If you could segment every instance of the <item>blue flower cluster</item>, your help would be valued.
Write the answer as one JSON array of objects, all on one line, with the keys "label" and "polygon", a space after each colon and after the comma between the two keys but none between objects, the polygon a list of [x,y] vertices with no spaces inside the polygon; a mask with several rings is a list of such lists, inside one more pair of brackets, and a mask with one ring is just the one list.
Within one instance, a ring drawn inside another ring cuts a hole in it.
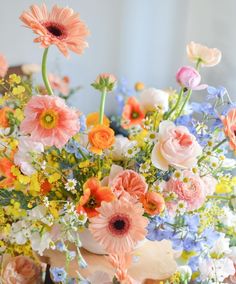
[{"label": "blue flower cluster", "polygon": [[72,139],[65,145],[65,151],[71,154],[74,154],[77,159],[81,159],[82,158],[82,154],[87,155],[85,156],[89,155],[89,151],[84,147],[82,146],[76,141]]},{"label": "blue flower cluster", "polygon": [[121,115],[125,102],[126,97],[127,97],[131,96],[133,91],[131,87],[128,84],[127,80],[124,78],[122,78],[118,83],[115,93],[116,100],[118,104],[118,114]]}]

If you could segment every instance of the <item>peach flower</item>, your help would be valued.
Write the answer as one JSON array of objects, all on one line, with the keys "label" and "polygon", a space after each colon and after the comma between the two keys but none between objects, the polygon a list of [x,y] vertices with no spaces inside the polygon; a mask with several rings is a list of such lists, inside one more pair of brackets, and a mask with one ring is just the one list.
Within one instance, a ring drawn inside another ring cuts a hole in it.
[{"label": "peach flower", "polygon": [[15,111],[12,108],[8,107],[4,107],[0,109],[0,127],[4,128],[8,128],[10,126],[9,123],[9,116],[8,118],[9,113],[13,113]]},{"label": "peach flower", "polygon": [[[92,126],[95,126],[99,124],[99,113],[97,112],[92,112],[94,113],[89,113],[86,118],[86,125],[88,128]],[[103,125],[107,126],[108,128],[110,124],[110,123],[109,119],[104,115],[103,118]]]},{"label": "peach flower", "polygon": [[43,47],[47,48],[51,45],[56,45],[61,52],[66,56],[68,56],[68,49],[80,55],[88,45],[85,39],[89,33],[87,28],[85,24],[80,20],[79,14],[74,12],[73,9],[67,8],[69,7],[63,8],[54,5],[51,11],[49,12],[45,4],[42,4],[42,6],[33,5],[30,7],[30,11],[24,11],[20,17],[20,18],[24,23],[27,27],[31,28],[34,33],[39,36],[33,42],[40,42]]},{"label": "peach flower", "polygon": [[95,125],[90,131],[88,135],[88,138],[91,145],[90,150],[95,153],[100,154],[102,154],[102,150],[110,148],[114,143],[115,141],[114,131],[110,128],[108,126],[102,125]]},{"label": "peach flower", "polygon": [[79,131],[79,127],[78,116],[76,112],[68,107],[65,103],[63,99],[55,96],[42,96],[38,95],[31,98],[27,104],[24,111],[25,117],[21,124],[20,129],[24,135],[30,133],[33,141],[40,142],[46,146],[51,146],[55,145],[56,147],[60,148],[66,144],[69,139],[73,136]]},{"label": "peach flower", "polygon": [[207,196],[210,195],[214,194],[215,190],[216,190],[216,186],[218,182],[217,181],[214,177],[210,175],[205,175],[207,176],[202,177],[202,181],[204,182],[205,186],[205,193]]},{"label": "peach flower", "polygon": [[236,151],[236,108],[232,109],[231,109],[226,116],[227,117],[222,117],[222,123],[223,121],[225,135],[229,138],[229,142],[230,148],[234,151]]},{"label": "peach flower", "polygon": [[2,279],[4,284],[40,284],[42,283],[41,274],[41,270],[40,266],[36,265],[36,263],[28,257],[20,255],[21,256],[14,257],[9,260],[5,267],[5,268],[3,272]]},{"label": "peach flower", "polygon": [[139,198],[146,193],[148,186],[146,183],[144,178],[136,172],[132,170],[125,170],[121,172],[112,180],[111,185],[111,187],[114,192],[118,197],[121,196],[124,192],[128,192],[132,197]]},{"label": "peach flower", "polygon": [[[183,170],[183,177],[184,177],[186,181],[183,181],[178,179],[172,178],[166,183],[165,187],[165,191],[170,192],[175,192],[177,195],[179,200],[185,201],[187,205],[187,210],[191,211],[200,208],[204,202],[206,197],[206,188],[204,183],[201,178],[197,175],[194,174],[190,171],[185,170],[184,172]],[[170,208],[174,208],[174,204],[170,204]],[[167,206],[169,206],[168,203]]]},{"label": "peach flower", "polygon": [[68,96],[70,91],[69,86],[69,78],[66,76],[62,77],[62,78],[57,75],[53,74],[49,74],[48,77],[49,81],[51,85],[52,89],[57,90],[65,97],[67,97]]},{"label": "peach flower", "polygon": [[197,157],[202,154],[202,148],[198,143],[194,135],[191,134],[188,129],[184,126],[177,126],[172,122],[168,121],[164,121],[160,123],[158,137],[158,142],[154,147],[152,151],[151,158],[152,162],[155,167],[164,171],[168,171],[169,165],[179,168],[186,169],[193,167],[197,161]]},{"label": "peach flower", "polygon": [[145,212],[149,214],[150,215],[155,215],[159,214],[164,210],[165,206],[165,201],[161,194],[154,192],[147,192],[145,195],[141,196],[140,201],[142,202]]},{"label": "peach flower", "polygon": [[141,123],[145,117],[145,115],[142,109],[140,104],[135,97],[129,97],[123,109],[122,116],[123,121],[122,126],[124,128],[128,128],[134,125],[138,125],[141,124]]},{"label": "peach flower", "polygon": [[5,77],[6,74],[8,70],[8,64],[5,58],[1,53],[0,55],[0,77]]},{"label": "peach flower", "polygon": [[210,67],[217,65],[220,61],[222,56],[221,51],[216,48],[209,48],[206,46],[196,43],[192,41],[186,47],[187,55],[190,61],[198,63],[200,60],[201,66]]}]

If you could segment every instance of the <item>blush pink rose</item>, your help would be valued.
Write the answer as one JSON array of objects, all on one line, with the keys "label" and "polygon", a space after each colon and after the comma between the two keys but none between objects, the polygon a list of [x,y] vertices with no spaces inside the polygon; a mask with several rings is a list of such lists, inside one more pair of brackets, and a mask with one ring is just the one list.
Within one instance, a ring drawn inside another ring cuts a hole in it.
[{"label": "blush pink rose", "polygon": [[146,183],[144,178],[133,170],[125,170],[121,172],[112,180],[111,184],[111,188],[115,194],[119,197],[125,192],[128,192],[132,197],[139,198],[146,193],[148,186]]},{"label": "blush pink rose", "polygon": [[186,127],[182,126],[177,126],[172,122],[168,121],[164,121],[160,123],[158,137],[158,142],[154,147],[152,152],[151,157],[152,162],[155,167],[164,171],[168,171],[169,165],[179,168],[184,169],[188,169],[194,166],[197,161],[197,157],[202,154],[202,148],[198,143],[194,135],[192,135]]},{"label": "blush pink rose", "polygon": [[[165,188],[165,192],[173,192],[177,194],[178,198],[177,202],[180,200],[186,202],[188,212],[189,211],[195,210],[201,207],[205,200],[206,196],[205,189],[205,185],[201,178],[197,175],[194,174],[190,171],[185,170],[184,172],[183,170],[183,177],[187,179],[189,181],[185,182],[182,182],[184,181],[178,179],[172,178],[167,182]],[[169,206],[173,209],[175,208],[175,204],[171,203],[166,205]]]},{"label": "blush pink rose", "polygon": [[21,256],[14,257],[9,260],[4,269],[2,279],[4,284],[41,284],[42,282],[41,273],[41,269],[39,265],[36,265],[36,263],[28,257],[20,255]]},{"label": "blush pink rose", "polygon": [[201,90],[207,88],[207,85],[205,84],[201,84],[200,86],[201,78],[201,77],[198,71],[192,67],[190,66],[182,66],[177,72],[176,77],[176,81],[184,88],[190,89],[193,90]]}]

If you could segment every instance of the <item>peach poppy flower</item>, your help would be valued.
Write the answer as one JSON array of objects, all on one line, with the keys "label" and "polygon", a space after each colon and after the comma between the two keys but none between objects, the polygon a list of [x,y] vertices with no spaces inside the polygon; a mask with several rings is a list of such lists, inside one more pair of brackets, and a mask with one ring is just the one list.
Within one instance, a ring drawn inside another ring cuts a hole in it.
[{"label": "peach poppy flower", "polygon": [[125,170],[121,172],[112,180],[111,185],[111,187],[113,191],[118,197],[122,195],[124,191],[128,192],[132,197],[138,198],[145,194],[147,190],[148,186],[146,183],[144,178],[136,172],[132,170]]},{"label": "peach poppy flower", "polygon": [[99,215],[95,217],[90,219],[90,223],[89,228],[94,238],[108,253],[112,253],[116,254],[125,253],[132,251],[139,241],[143,240],[147,234],[146,227],[148,223],[148,219],[142,216],[144,212],[141,203],[134,203],[126,198],[122,198],[111,202],[102,202],[101,207],[97,209]]},{"label": "peach poppy flower", "polygon": [[226,116],[224,117],[222,117],[222,123],[223,121],[225,135],[229,138],[229,142],[230,148],[234,151],[236,151],[236,108],[231,110],[230,110]]},{"label": "peach poppy flower", "polygon": [[102,186],[97,178],[91,177],[93,178],[88,179],[86,183],[84,184],[83,189],[83,194],[81,198],[77,207],[77,212],[84,211],[86,212],[89,218],[96,216],[99,214],[97,210],[97,208],[101,206],[101,202],[104,201],[108,202],[112,201],[115,197],[109,187],[106,187]]},{"label": "peach poppy flower", "polygon": [[[86,124],[88,128],[92,126],[95,126],[99,124],[99,113],[97,112],[92,112],[94,113],[89,113],[86,118]],[[110,123],[109,119],[104,115],[103,120],[103,125],[107,126],[108,128],[110,124]]]},{"label": "peach poppy flower", "polygon": [[192,41],[186,47],[187,55],[190,61],[198,63],[196,62],[200,61],[201,62],[201,66],[210,67],[217,65],[220,61],[222,56],[221,51],[216,48],[209,48],[206,46],[196,43]]},{"label": "peach poppy flower", "polygon": [[1,54],[0,55],[0,77],[5,77],[6,74],[8,70],[8,64],[5,57]]},{"label": "peach poppy flower", "polygon": [[5,157],[4,157],[0,159],[0,176],[2,177],[0,183],[0,188],[6,188],[10,187],[14,185],[15,177],[11,172],[11,169],[13,165],[14,167],[14,163],[7,158]]},{"label": "peach poppy flower", "polygon": [[140,201],[142,202],[145,212],[151,215],[156,215],[161,213],[165,208],[165,201],[161,194],[154,192],[147,192],[145,195],[141,196]]},{"label": "peach poppy flower", "polygon": [[42,284],[42,274],[41,267],[28,257],[21,255],[20,255],[10,259],[6,265],[4,270],[3,272],[2,279],[4,284]]},{"label": "peach poppy flower", "polygon": [[30,11],[24,11],[20,17],[26,26],[32,29],[35,34],[40,35],[34,39],[34,42],[40,42],[43,47],[47,48],[51,45],[56,45],[62,53],[66,56],[68,56],[68,49],[80,55],[88,45],[84,38],[89,34],[89,32],[86,26],[80,19],[79,14],[74,12],[73,9],[67,8],[69,7],[63,8],[54,5],[51,11],[49,12],[45,4],[42,4],[42,6],[33,5],[30,7]]},{"label": "peach poppy flower", "polygon": [[55,145],[56,147],[60,148],[66,144],[69,139],[79,131],[79,127],[78,116],[76,112],[68,107],[65,103],[64,100],[58,97],[45,95],[46,96],[42,96],[38,95],[31,98],[27,104],[24,111],[25,117],[20,126],[20,129],[23,134],[27,134],[30,133],[33,141],[41,142],[44,146],[51,146]]},{"label": "peach poppy flower", "polygon": [[52,89],[57,90],[65,97],[67,97],[68,96],[70,91],[69,86],[69,78],[66,76],[62,77],[62,78],[57,75],[53,74],[49,74],[48,77],[49,81],[51,85]]},{"label": "peach poppy flower", "polygon": [[127,128],[132,127],[130,126],[141,124],[142,121],[145,117],[145,115],[141,108],[140,104],[135,97],[129,97],[123,109],[122,118],[123,120],[122,127]]},{"label": "peach poppy flower", "polygon": [[10,126],[9,123],[9,119],[8,117],[9,113],[13,113],[15,111],[9,107],[2,107],[4,108],[0,109],[0,127],[4,128],[8,128]]},{"label": "peach poppy flower", "polygon": [[97,125],[93,127],[88,134],[88,138],[91,145],[90,150],[94,153],[98,154],[102,154],[102,150],[110,148],[114,143],[115,141],[114,131],[111,128],[104,125]]}]

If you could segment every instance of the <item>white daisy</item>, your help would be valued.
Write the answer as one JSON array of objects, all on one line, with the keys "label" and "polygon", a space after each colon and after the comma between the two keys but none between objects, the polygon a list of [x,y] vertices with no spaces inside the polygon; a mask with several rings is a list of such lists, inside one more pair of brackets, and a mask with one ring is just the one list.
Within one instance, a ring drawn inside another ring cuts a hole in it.
[{"label": "white daisy", "polygon": [[67,191],[74,191],[75,188],[77,184],[77,181],[74,179],[68,179],[66,184],[65,185],[65,189],[66,187]]},{"label": "white daisy", "polygon": [[156,132],[152,131],[148,133],[147,138],[146,136],[144,140],[147,142],[151,142],[153,143],[157,142],[158,136],[158,134]]},{"label": "white daisy", "polygon": [[186,212],[187,206],[186,202],[181,200],[180,200],[177,205],[177,212],[181,213],[179,214],[184,214]]},{"label": "white daisy", "polygon": [[142,163],[140,166],[139,171],[142,173],[147,173],[150,169],[150,165],[147,161],[146,163]]}]

